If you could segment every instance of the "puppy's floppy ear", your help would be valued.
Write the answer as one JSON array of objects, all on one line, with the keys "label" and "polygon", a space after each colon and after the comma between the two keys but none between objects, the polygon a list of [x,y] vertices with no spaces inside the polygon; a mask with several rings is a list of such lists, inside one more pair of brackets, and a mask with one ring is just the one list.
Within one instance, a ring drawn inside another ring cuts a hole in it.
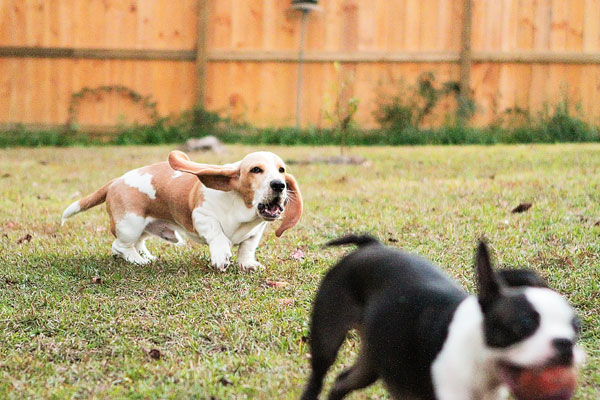
[{"label": "puppy's floppy ear", "polygon": [[499,275],[494,272],[491,261],[488,248],[484,240],[480,240],[476,253],[475,260],[477,284],[478,288],[478,298],[484,312],[486,311],[487,307],[502,295],[503,283]]},{"label": "puppy's floppy ear", "polygon": [[285,210],[282,223],[276,231],[276,236],[280,237],[284,231],[296,225],[302,215],[303,207],[303,202],[301,193],[295,178],[290,174],[285,173],[285,177],[288,194],[288,201]]},{"label": "puppy's floppy ear", "polygon": [[171,167],[175,170],[195,174],[206,187],[217,190],[228,191],[236,189],[239,178],[240,172],[238,168],[207,164],[203,164],[192,162],[186,154],[180,151],[177,150],[170,152],[168,160]]}]

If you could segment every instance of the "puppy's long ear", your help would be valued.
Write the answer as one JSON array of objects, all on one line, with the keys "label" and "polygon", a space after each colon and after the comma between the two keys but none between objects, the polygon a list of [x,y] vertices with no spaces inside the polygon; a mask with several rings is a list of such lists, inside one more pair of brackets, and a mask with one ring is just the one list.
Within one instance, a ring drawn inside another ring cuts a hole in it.
[{"label": "puppy's long ear", "polygon": [[477,284],[479,293],[478,298],[484,312],[486,311],[487,307],[502,295],[502,290],[503,284],[500,277],[494,272],[491,261],[488,248],[484,240],[480,240],[476,253],[475,260]]},{"label": "puppy's long ear", "polygon": [[203,164],[192,162],[186,154],[180,151],[176,150],[170,153],[168,159],[170,166],[175,170],[195,174],[206,187],[217,190],[228,191],[236,189],[238,185],[240,172],[238,168],[207,164]]},{"label": "puppy's long ear", "polygon": [[276,236],[280,237],[284,231],[296,225],[302,215],[303,207],[303,202],[301,193],[295,178],[290,174],[286,173],[285,177],[288,193],[288,202],[285,209],[282,223],[276,231]]}]

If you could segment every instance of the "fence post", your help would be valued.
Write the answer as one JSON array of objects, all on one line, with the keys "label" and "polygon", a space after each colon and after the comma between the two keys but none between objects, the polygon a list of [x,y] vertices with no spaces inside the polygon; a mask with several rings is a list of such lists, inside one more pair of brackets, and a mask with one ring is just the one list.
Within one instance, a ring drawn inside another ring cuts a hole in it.
[{"label": "fence post", "polygon": [[207,35],[209,19],[208,0],[197,0],[197,17],[196,40],[196,58],[195,60],[196,78],[195,106],[204,108],[205,104],[206,77],[207,61]]},{"label": "fence post", "polygon": [[461,35],[460,64],[460,90],[459,115],[464,118],[468,116],[470,108],[471,94],[470,81],[471,63],[472,59],[471,50],[471,38],[472,16],[472,0],[463,0],[463,23]]}]

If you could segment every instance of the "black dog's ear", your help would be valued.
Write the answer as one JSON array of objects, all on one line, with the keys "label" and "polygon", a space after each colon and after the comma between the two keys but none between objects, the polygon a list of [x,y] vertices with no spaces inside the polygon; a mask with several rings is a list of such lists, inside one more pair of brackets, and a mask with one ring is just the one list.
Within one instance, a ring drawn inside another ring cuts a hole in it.
[{"label": "black dog's ear", "polygon": [[494,271],[492,266],[488,248],[484,240],[480,240],[476,253],[475,260],[477,284],[479,293],[478,298],[484,312],[490,304],[500,297],[502,293],[502,289],[503,285],[501,279]]}]

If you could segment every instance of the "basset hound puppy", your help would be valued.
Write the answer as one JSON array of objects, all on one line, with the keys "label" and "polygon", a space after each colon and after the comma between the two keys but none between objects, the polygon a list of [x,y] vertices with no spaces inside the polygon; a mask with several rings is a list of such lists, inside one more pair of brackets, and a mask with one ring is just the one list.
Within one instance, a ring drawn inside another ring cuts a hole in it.
[{"label": "basset hound puppy", "polygon": [[71,216],[100,204],[106,201],[112,233],[116,238],[112,245],[112,253],[136,264],[145,264],[155,259],[145,246],[145,240],[152,235],[173,243],[182,243],[185,236],[209,245],[212,265],[220,271],[225,270],[230,263],[233,245],[239,245],[237,262],[242,270],[254,270],[262,265],[255,258],[255,252],[267,223],[281,218],[282,222],[276,231],[277,237],[297,223],[302,213],[303,205],[301,193],[294,177],[287,173],[285,165],[281,158],[270,152],[257,152],[249,154],[240,161],[231,164],[219,165],[202,164],[191,161],[187,155],[180,151],[171,151],[167,161],[132,170],[109,182],[97,191],[71,204],[62,214],[62,223]]}]

